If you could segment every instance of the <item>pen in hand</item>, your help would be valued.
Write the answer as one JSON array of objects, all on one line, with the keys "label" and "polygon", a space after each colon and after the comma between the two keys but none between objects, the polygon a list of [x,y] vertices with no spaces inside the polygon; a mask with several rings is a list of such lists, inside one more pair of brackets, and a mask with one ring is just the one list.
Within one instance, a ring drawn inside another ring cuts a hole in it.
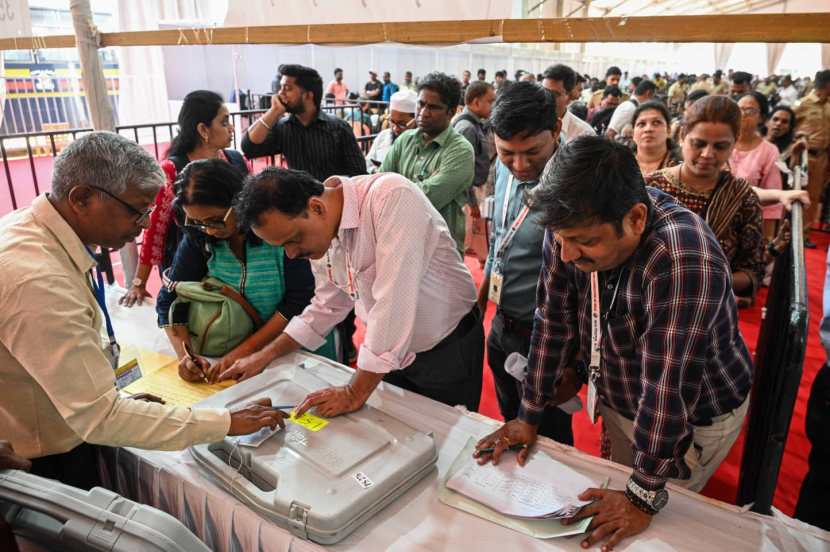
[{"label": "pen in hand", "polygon": [[[504,450],[514,451],[518,451],[528,447],[524,444],[513,444],[508,447]],[[481,454],[489,453],[491,454],[495,451],[495,447],[486,447],[488,448],[477,449],[475,452],[480,455]]]},{"label": "pen in hand", "polygon": [[189,343],[184,342],[183,347],[185,355],[190,361],[194,363],[198,369],[201,375],[204,382],[209,383],[208,378],[200,364],[197,361],[192,351]]}]

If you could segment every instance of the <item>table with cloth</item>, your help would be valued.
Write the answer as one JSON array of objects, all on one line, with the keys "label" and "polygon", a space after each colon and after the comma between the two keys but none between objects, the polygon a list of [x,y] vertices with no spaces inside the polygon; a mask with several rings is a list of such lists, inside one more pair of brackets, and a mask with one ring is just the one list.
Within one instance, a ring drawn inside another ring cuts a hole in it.
[{"label": "table with cloth", "polygon": [[[443,476],[471,437],[477,438],[497,428],[500,422],[452,407],[382,383],[368,403],[421,431],[433,433],[439,453],[437,474],[428,476],[341,542],[326,549],[363,551],[388,550],[498,550],[580,550],[581,537],[538,540],[444,505],[438,499],[438,479]],[[212,549],[219,551],[291,551],[320,550],[324,547],[303,540],[257,514],[226,491],[200,469],[188,451],[168,452],[102,448],[104,479],[108,486],[126,497],[159,508],[177,517]],[[670,502],[644,533],[624,541],[618,550],[670,551],[675,550],[830,550],[830,533],[809,526],[775,511],[773,516],[764,516],[669,485]],[[156,327],[154,309],[150,306],[127,309],[116,304],[120,289],[111,288],[107,299],[119,342],[142,350],[173,355],[165,334]],[[631,470],[543,438],[537,447],[596,481],[611,480],[610,488],[623,489]],[[303,352],[277,360],[274,365],[313,359],[325,367],[318,373],[332,385],[342,385],[350,379],[351,369]]]}]

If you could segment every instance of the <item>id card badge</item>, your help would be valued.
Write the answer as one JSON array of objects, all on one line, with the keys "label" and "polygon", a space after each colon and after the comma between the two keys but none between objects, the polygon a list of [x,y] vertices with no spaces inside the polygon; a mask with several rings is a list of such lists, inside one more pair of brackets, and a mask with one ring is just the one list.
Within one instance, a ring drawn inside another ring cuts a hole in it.
[{"label": "id card badge", "polygon": [[494,267],[490,275],[489,296],[489,300],[495,304],[500,306],[500,300],[502,291],[503,277],[498,267]]},{"label": "id card badge", "polygon": [[587,403],[586,408],[588,417],[593,424],[596,424],[598,416],[597,407],[597,382],[599,371],[597,367],[591,367],[590,369],[587,394]]}]

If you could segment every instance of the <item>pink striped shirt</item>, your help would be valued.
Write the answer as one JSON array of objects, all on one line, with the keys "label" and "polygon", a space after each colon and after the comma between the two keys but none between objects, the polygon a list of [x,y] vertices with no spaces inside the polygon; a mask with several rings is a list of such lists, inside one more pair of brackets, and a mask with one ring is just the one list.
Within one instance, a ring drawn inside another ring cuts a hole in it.
[{"label": "pink striped shirt", "polygon": [[342,186],[344,199],[340,227],[327,256],[311,262],[316,284],[315,296],[301,315],[292,318],[284,332],[312,351],[324,343],[324,336],[354,308],[358,317],[366,324],[366,337],[358,352],[357,368],[376,373],[385,373],[406,367],[414,361],[416,353],[430,350],[453,331],[462,318],[471,310],[476,300],[476,288],[470,272],[459,254],[445,222],[420,189],[402,176],[391,172],[351,178],[332,176],[323,184],[328,187]]}]

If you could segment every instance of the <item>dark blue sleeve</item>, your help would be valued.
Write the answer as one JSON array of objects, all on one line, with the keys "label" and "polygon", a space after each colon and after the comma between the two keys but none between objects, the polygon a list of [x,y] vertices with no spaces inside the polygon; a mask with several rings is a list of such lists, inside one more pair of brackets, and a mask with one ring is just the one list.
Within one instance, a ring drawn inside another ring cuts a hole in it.
[{"label": "dark blue sleeve", "polygon": [[236,150],[230,149],[225,149],[224,153],[230,164],[244,175],[249,175],[249,168],[242,154]]},{"label": "dark blue sleeve", "polygon": [[283,263],[285,279],[285,291],[283,300],[276,309],[288,320],[302,313],[306,306],[310,303],[315,291],[315,281],[308,259],[292,259],[283,253]]},{"label": "dark blue sleeve", "polygon": [[[201,281],[208,273],[207,257],[201,244],[186,231],[179,244],[167,275],[163,280],[171,282],[192,281]],[[161,327],[173,324],[187,324],[187,305],[180,305],[173,314],[173,320],[170,320],[169,312],[170,307],[177,297],[175,292],[163,284],[156,301],[156,308],[158,319],[158,325]]]}]

